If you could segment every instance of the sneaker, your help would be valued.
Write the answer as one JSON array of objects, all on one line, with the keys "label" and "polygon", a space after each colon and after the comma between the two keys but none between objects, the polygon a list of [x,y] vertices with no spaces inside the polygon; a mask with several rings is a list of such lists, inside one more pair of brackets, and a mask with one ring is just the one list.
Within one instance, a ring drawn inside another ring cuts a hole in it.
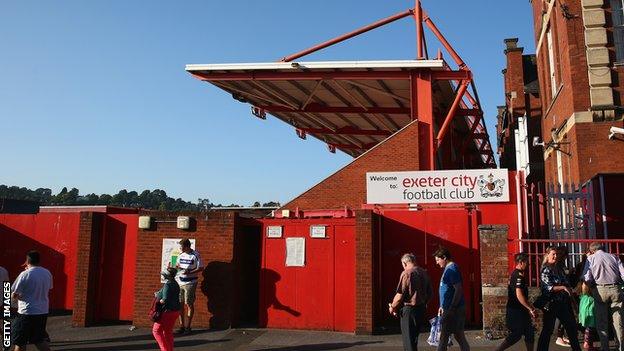
[{"label": "sneaker", "polygon": [[570,346],[569,342],[565,342],[567,341],[563,338],[562,337],[558,337],[555,342],[557,345],[565,347],[570,347]]},{"label": "sneaker", "polygon": [[186,328],[182,327],[181,327],[175,331],[175,334],[182,335],[186,333]]},{"label": "sneaker", "polygon": [[190,327],[189,327],[185,328],[185,329],[183,333],[183,335],[187,335],[191,334],[192,331]]}]

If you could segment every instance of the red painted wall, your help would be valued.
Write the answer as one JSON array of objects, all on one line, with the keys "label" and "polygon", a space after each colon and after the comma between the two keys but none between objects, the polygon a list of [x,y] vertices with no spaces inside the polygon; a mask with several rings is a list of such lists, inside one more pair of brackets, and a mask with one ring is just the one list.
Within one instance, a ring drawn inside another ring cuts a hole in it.
[{"label": "red painted wall", "polygon": [[[82,263],[77,260],[78,235],[80,226],[80,213],[73,211],[68,212],[48,212],[32,215],[4,214],[0,215],[0,264],[9,270],[11,280],[15,279],[21,270],[20,266],[25,260],[25,253],[33,248],[42,254],[42,266],[50,270],[53,276],[53,288],[50,294],[50,309],[73,309],[77,265]],[[104,216],[102,223],[98,257],[99,263],[96,300],[89,302],[96,305],[95,320],[132,320],[134,299],[134,282],[135,276],[138,218],[138,214],[110,214]]]},{"label": "red painted wall", "polygon": [[50,294],[50,309],[73,309],[74,283],[76,268],[77,241],[80,215],[79,213],[42,213],[34,215],[0,214],[0,264],[8,269],[12,282],[22,269],[20,265],[25,262],[25,255],[27,251],[34,249],[40,251],[42,262],[42,266],[50,270],[53,276],[53,288]]},{"label": "red painted wall", "polygon": [[[262,259],[260,277],[260,303],[259,318],[261,327],[293,329],[308,329],[331,330],[353,332],[355,328],[355,222],[353,217],[346,219],[308,219],[304,220],[270,219],[263,220]],[[305,237],[305,267],[286,267],[286,239],[292,237]],[[309,233],[310,225],[327,225],[325,238],[310,238]],[[283,226],[283,238],[266,238],[266,226],[279,225]]]}]

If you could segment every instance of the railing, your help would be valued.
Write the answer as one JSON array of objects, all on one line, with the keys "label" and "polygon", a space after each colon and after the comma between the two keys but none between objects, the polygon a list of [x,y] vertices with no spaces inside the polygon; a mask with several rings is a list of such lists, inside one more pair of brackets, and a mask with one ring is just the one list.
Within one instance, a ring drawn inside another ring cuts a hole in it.
[{"label": "railing", "polygon": [[593,184],[589,182],[577,188],[574,183],[570,185],[566,184],[549,184],[547,193],[548,201],[548,209],[546,213],[548,217],[549,229],[549,237],[560,239],[575,239],[596,238],[595,219],[593,197]]},{"label": "railing", "polygon": [[583,255],[588,252],[589,245],[594,242],[600,243],[605,247],[607,252],[618,255],[622,260],[624,257],[624,240],[609,240],[603,239],[597,240],[593,239],[571,239],[561,240],[539,239],[525,239],[521,240],[514,240],[510,246],[513,249],[508,251],[509,253],[510,267],[513,267],[513,263],[514,255],[519,252],[526,253],[529,257],[528,279],[530,287],[538,287],[540,283],[540,271],[546,249],[550,246],[560,247],[561,246],[566,247],[568,251],[568,256],[566,260],[566,265],[572,274],[581,274],[583,267]]}]

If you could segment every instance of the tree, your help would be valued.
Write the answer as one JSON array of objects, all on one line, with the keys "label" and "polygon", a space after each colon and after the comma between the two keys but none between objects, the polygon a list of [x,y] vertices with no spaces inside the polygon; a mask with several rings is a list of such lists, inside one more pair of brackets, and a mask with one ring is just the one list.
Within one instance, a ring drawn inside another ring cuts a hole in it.
[{"label": "tree", "polygon": [[92,193],[85,196],[84,204],[87,205],[97,205],[99,202],[99,196],[93,193]]},{"label": "tree", "polygon": [[198,210],[202,211],[206,211],[210,209],[211,207],[215,207],[214,206],[207,198],[198,198],[197,203]]},{"label": "tree", "polygon": [[112,201],[112,196],[108,194],[103,194],[99,197],[98,204],[101,205],[110,205]]},{"label": "tree", "polygon": [[[148,190],[143,190],[140,194],[136,191],[129,191],[122,189],[116,195],[103,194],[99,195],[92,193],[82,196],[81,197],[78,188],[71,188],[63,187],[59,193],[54,195],[50,189],[46,188],[40,188],[33,190],[24,187],[0,185],[0,198],[35,201],[39,202],[42,205],[113,205],[117,206],[178,211],[184,210],[201,211],[206,211],[213,207],[220,207],[221,203],[217,206],[211,202],[208,198],[199,198],[196,204],[179,198],[175,199],[168,196],[164,190],[156,189],[152,191]],[[260,206],[260,202],[256,202],[253,206]],[[231,207],[241,207],[232,203]]]},{"label": "tree", "polygon": [[266,207],[279,207],[281,206],[279,202],[275,202],[272,201],[265,203],[261,206]]}]

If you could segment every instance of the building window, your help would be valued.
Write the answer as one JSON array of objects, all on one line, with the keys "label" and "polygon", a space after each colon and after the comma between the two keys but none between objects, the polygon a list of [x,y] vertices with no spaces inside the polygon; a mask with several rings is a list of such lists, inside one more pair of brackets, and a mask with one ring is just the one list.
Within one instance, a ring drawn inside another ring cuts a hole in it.
[{"label": "building window", "polygon": [[551,29],[550,27],[546,32],[547,40],[548,55],[549,63],[550,82],[551,88],[551,100],[553,99],[557,91],[557,87],[555,70],[555,58],[553,45],[553,41]]},{"label": "building window", "polygon": [[610,2],[612,11],[613,29],[614,44],[616,53],[616,62],[624,62],[624,21],[623,0],[611,0]]}]

